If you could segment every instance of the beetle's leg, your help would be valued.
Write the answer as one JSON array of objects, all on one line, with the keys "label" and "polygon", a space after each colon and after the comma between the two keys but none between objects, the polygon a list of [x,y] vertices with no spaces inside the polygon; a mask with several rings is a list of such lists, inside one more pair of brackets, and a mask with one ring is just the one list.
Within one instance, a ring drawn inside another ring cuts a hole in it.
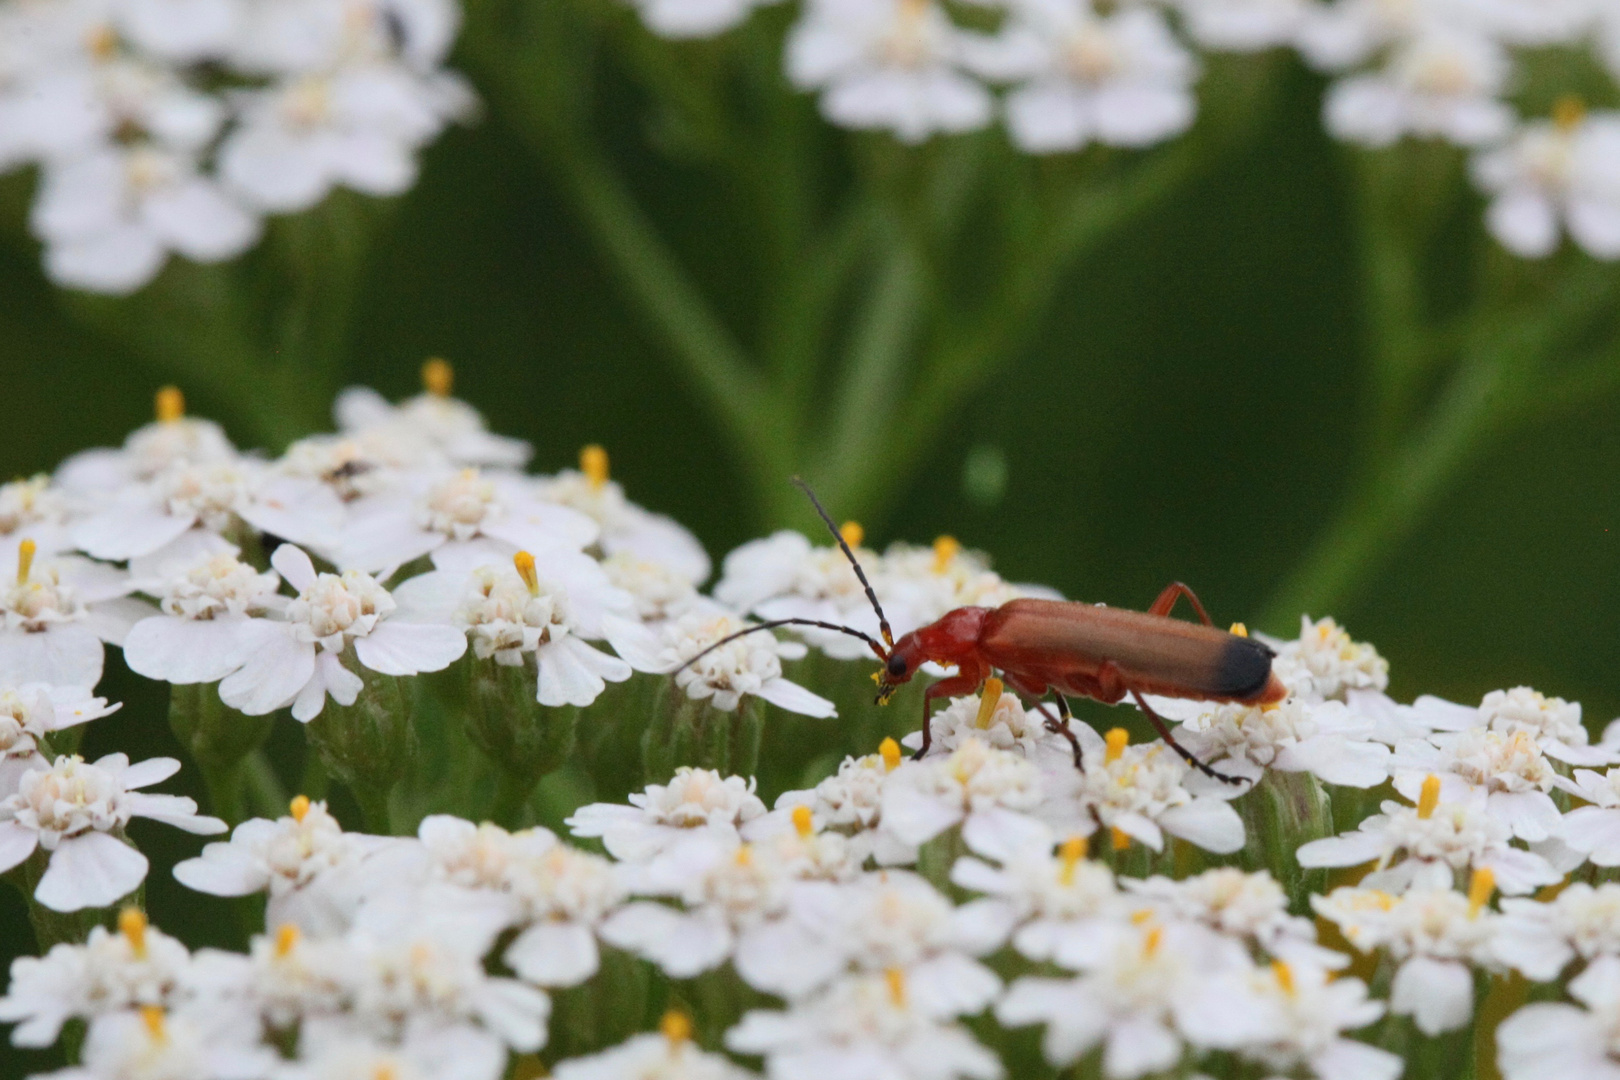
[{"label": "beetle's leg", "polygon": [[1171,733],[1168,724],[1149,707],[1139,692],[1133,689],[1129,691],[1141,711],[1149,720],[1167,744],[1190,765],[1212,778],[1234,786],[1244,783],[1242,778],[1230,776],[1215,770],[1177,742]]},{"label": "beetle's leg", "polygon": [[931,746],[931,711],[932,703],[935,698],[952,696],[975,692],[989,672],[985,672],[963,673],[933,683],[925,690],[922,731],[923,735],[921,746],[913,755],[913,760],[919,760],[927,753]]},{"label": "beetle's leg", "polygon": [[1209,615],[1192,589],[1182,582],[1171,582],[1160,594],[1148,610],[1149,615],[1169,616],[1177,600],[1183,596],[1189,601],[1204,624],[1210,626],[1214,625]]},{"label": "beetle's leg", "polygon": [[1065,697],[1053,689],[1052,693],[1059,712],[1059,717],[1055,717],[1048,711],[1044,702],[1036,701],[1033,706],[1046,718],[1044,725],[1047,731],[1064,736],[1072,748],[1075,767],[1084,773],[1083,751],[1078,739],[1071,727],[1072,715]]}]

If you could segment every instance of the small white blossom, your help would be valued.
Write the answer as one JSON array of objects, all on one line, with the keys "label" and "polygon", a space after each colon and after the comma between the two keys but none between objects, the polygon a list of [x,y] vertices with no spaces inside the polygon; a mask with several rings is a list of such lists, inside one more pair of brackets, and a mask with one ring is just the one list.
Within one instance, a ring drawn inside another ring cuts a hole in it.
[{"label": "small white blossom", "polygon": [[1226,802],[1237,794],[1237,788],[1218,782],[1199,786],[1197,795],[1184,783],[1192,779],[1188,766],[1163,743],[1107,746],[1088,725],[1080,724],[1073,727],[1083,747],[1086,769],[1073,778],[1077,800],[1073,810],[1062,813],[1061,828],[1084,835],[1098,822],[1158,851],[1163,847],[1165,831],[1214,853],[1230,853],[1243,847],[1245,834],[1242,820]]},{"label": "small white blossom", "polygon": [[832,123],[860,129],[888,129],[904,142],[919,142],[936,133],[964,132],[987,125],[993,106],[987,89],[964,69],[973,38],[953,24],[943,9],[931,0],[813,0],[787,40],[787,68],[790,79],[801,88],[821,90],[821,110]]},{"label": "small white blossom", "polygon": [[1292,694],[1314,700],[1345,699],[1348,692],[1359,690],[1383,691],[1388,685],[1388,664],[1370,644],[1357,642],[1330,617],[1313,622],[1308,616],[1302,616],[1300,637],[1295,640],[1283,642],[1267,640],[1277,651],[1272,670]]},{"label": "small white blossom", "polygon": [[726,1047],[738,1053],[764,1055],[769,1075],[785,1080],[812,1080],[829,1077],[893,1077],[897,1080],[999,1080],[1004,1072],[996,1056],[973,1039],[966,1030],[929,1013],[913,992],[917,988],[899,971],[883,974],[864,974],[841,979],[819,995],[782,1012],[752,1010],[726,1034]]},{"label": "small white blossom", "polygon": [[1343,1036],[1344,1031],[1363,1028],[1384,1016],[1384,1003],[1368,999],[1367,985],[1357,978],[1333,977],[1333,973],[1309,964],[1293,965],[1275,961],[1270,971],[1254,980],[1266,1007],[1277,1019],[1271,1038],[1260,1044],[1242,1049],[1242,1056],[1258,1061],[1278,1074],[1297,1075],[1304,1070],[1321,1080],[1397,1080],[1405,1070],[1403,1060],[1392,1052]]},{"label": "small white blossom", "polygon": [[286,543],[272,555],[272,564],[300,595],[286,606],[286,622],[274,624],[276,633],[263,635],[240,668],[219,684],[224,703],[249,715],[267,714],[290,704],[295,718],[305,723],[321,713],[328,695],[341,706],[353,705],[363,686],[362,678],[342,662],[351,653],[359,664],[386,677],[441,670],[465,653],[467,642],[463,633],[450,625],[409,622],[391,617],[397,608],[390,594],[367,573],[317,574],[306,553]]},{"label": "small white blossom", "polygon": [[417,445],[443,455],[452,465],[521,468],[533,453],[528,443],[489,432],[481,414],[468,403],[449,395],[451,374],[448,363],[429,361],[424,368],[424,382],[429,383],[428,391],[394,405],[369,388],[351,387],[339,393],[333,408],[339,429],[347,435],[364,438],[384,437],[401,446]]},{"label": "small white blossom", "polygon": [[167,1006],[179,999],[192,957],[185,945],[149,926],[140,909],[128,908],[120,916],[118,933],[95,925],[83,944],[58,943],[44,957],[19,957],[12,962],[10,983],[6,996],[0,999],[0,1022],[15,1022],[12,1044],[22,1047],[44,1047],[55,1042],[65,1021],[74,1018],[90,1019],[105,1013],[142,1006]]},{"label": "small white blossom", "polygon": [[1136,147],[1158,143],[1189,128],[1197,111],[1191,88],[1197,74],[1197,63],[1175,39],[1160,13],[1146,7],[1127,6],[1107,15],[1098,15],[1090,0],[1019,0],[1011,6],[1016,19],[1003,69],[995,73],[1021,80],[1006,100],[1007,123],[1014,143],[1028,152],[1041,153],[1076,150],[1091,142]]},{"label": "small white blossom", "polygon": [[1495,957],[1536,981],[1554,981],[1571,961],[1577,958],[1588,961],[1603,955],[1620,955],[1620,884],[1606,883],[1595,887],[1583,882],[1569,884],[1554,899],[1544,902],[1526,898],[1504,898],[1501,903],[1502,913],[1490,948]]},{"label": "small white blossom", "polygon": [[[628,500],[621,485],[610,478],[607,452],[595,444],[581,450],[580,471],[564,470],[551,477],[537,477],[534,487],[542,498],[575,509],[593,518],[601,528],[599,544],[609,563],[616,557],[629,560],[626,565],[649,564],[696,587],[710,574],[710,560],[700,541],[687,529],[668,516],[654,513]],[[737,0],[717,0],[721,3],[733,3]]]},{"label": "small white blossom", "polygon": [[781,660],[802,658],[806,650],[801,643],[780,641],[767,632],[753,633],[730,642],[689,663],[711,645],[747,626],[745,622],[722,611],[698,610],[672,621],[661,630],[661,645],[651,657],[632,650],[625,658],[639,670],[666,672],[682,666],[674,681],[690,700],[707,700],[716,709],[726,712],[736,711],[745,697],[756,697],[785,710],[813,717],[831,717],[837,715],[833,703],[782,677]]},{"label": "small white blossom", "polygon": [[195,1005],[170,1013],[157,1006],[108,1013],[93,1020],[86,1035],[80,1065],[42,1075],[53,1080],[257,1080],[271,1075],[278,1061],[273,1051],[258,1043],[254,1026],[215,1008]]},{"label": "small white blossom", "polygon": [[41,741],[53,733],[117,711],[121,705],[108,705],[106,698],[94,697],[89,690],[79,687],[52,686],[42,683],[30,683],[17,686],[0,687],[0,799],[12,794],[24,773],[32,768],[49,767],[49,762],[39,750]]},{"label": "small white blossom", "polygon": [[997,807],[1018,811],[1033,811],[1044,799],[1045,791],[1040,770],[1017,753],[993,748],[977,738],[969,738],[948,755],[902,764],[885,781],[882,802],[883,826],[907,844],[922,844],[976,814]]},{"label": "small white blossom", "polygon": [[1507,824],[1517,838],[1532,842],[1544,841],[1560,828],[1560,812],[1548,793],[1561,779],[1531,734],[1521,728],[1508,733],[1481,728],[1471,728],[1457,733],[1436,733],[1428,741],[1408,740],[1397,745],[1395,787],[1405,797],[1416,801],[1425,778],[1431,774],[1440,776],[1442,802],[1482,797],[1488,810]]},{"label": "small white blossom", "polygon": [[722,1055],[706,1052],[690,1041],[689,1033],[666,1018],[664,1028],[678,1028],[672,1032],[637,1035],[618,1045],[588,1056],[565,1060],[557,1064],[552,1075],[559,1080],[622,1080],[628,1076],[640,1080],[747,1080],[755,1075],[734,1064]]},{"label": "small white blossom", "polygon": [[1389,778],[1390,749],[1373,740],[1377,730],[1374,720],[1337,701],[1316,702],[1294,697],[1269,707],[1234,704],[1207,706],[1198,715],[1182,723],[1177,738],[1187,750],[1222,774],[1258,781],[1266,768],[1287,772],[1309,772],[1325,783],[1365,788],[1374,787]]},{"label": "small white blossom", "polygon": [[1397,897],[1377,889],[1340,888],[1325,896],[1312,896],[1312,907],[1320,917],[1334,923],[1353,946],[1364,953],[1384,949],[1398,964],[1391,986],[1390,1009],[1395,1014],[1412,1016],[1419,1030],[1429,1037],[1464,1027],[1472,1021],[1474,1008],[1474,965],[1494,963],[1492,948],[1499,915],[1481,905],[1486,897],[1468,897],[1450,889],[1415,889]]},{"label": "small white blossom", "polygon": [[312,934],[331,934],[345,928],[375,875],[374,857],[398,841],[344,832],[322,801],[313,803],[301,796],[293,799],[290,814],[273,821],[255,817],[235,827],[229,842],[208,843],[200,856],[180,862],[174,869],[174,877],[190,889],[221,896],[241,896],[268,891],[267,923],[273,927],[291,923]]},{"label": "small white blossom", "polygon": [[82,758],[61,756],[49,768],[35,768],[21,776],[17,792],[0,801],[0,868],[11,869],[41,848],[49,853],[49,864],[33,895],[40,903],[59,912],[107,906],[133,891],[146,877],[148,859],[117,836],[133,817],[147,817],[200,835],[224,832],[228,826],[217,818],[198,816],[196,802],[184,796],[143,794],[137,790],[168,778],[180,769],[179,761],[159,757],[131,765],[124,754],[111,754],[87,765]]},{"label": "small white blossom", "polygon": [[1350,958],[1316,944],[1316,932],[1311,920],[1288,914],[1288,897],[1276,880],[1264,871],[1246,873],[1235,868],[1222,866],[1179,881],[1158,875],[1145,879],[1126,878],[1121,882],[1133,901],[1145,903],[1165,921],[1183,920],[1200,923],[1220,933],[1249,943],[1252,947],[1290,962],[1301,961],[1328,969],[1344,968]]},{"label": "small white blossom", "polygon": [[1620,768],[1611,768],[1602,774],[1586,769],[1575,769],[1573,782],[1558,777],[1558,786],[1588,803],[1572,810],[1554,825],[1554,830],[1559,839],[1572,848],[1586,855],[1594,865],[1606,867],[1620,865]]},{"label": "small white blossom", "polygon": [[152,612],[145,603],[126,597],[132,588],[128,575],[121,570],[68,554],[36,563],[31,554],[19,561],[14,578],[0,581],[0,680],[15,683],[44,682],[56,685],[94,686],[100,681],[104,659],[103,642],[120,645],[132,625]]},{"label": "small white blossom", "polygon": [[1477,184],[1492,197],[1485,219],[1492,234],[1511,252],[1527,258],[1542,258],[1556,251],[1562,229],[1587,253],[1602,259],[1620,258],[1620,114],[1611,111],[1582,115],[1575,109],[1550,121],[1535,121],[1521,126],[1507,144],[1486,150],[1474,159],[1472,171]]},{"label": "small white blossom", "polygon": [[1620,1079],[1620,1057],[1615,1051],[1617,1034],[1620,1030],[1620,956],[1600,956],[1568,984],[1568,992],[1579,1004],[1537,1002],[1524,1006],[1503,1021],[1496,1032],[1497,1062],[1505,1080],[1563,1080],[1575,1076],[1597,1080]]},{"label": "small white blossom", "polygon": [[268,633],[275,633],[262,616],[281,610],[286,599],[277,595],[280,579],[274,572],[261,573],[232,554],[208,555],[173,573],[165,581],[144,584],[142,588],[159,596],[161,613],[134,624],[124,642],[125,661],[136,673],[173,684],[214,683],[237,671]]},{"label": "small white blossom", "polygon": [[626,862],[643,862],[700,832],[713,831],[724,837],[736,837],[740,826],[765,814],[765,806],[754,792],[756,781],[737,776],[723,777],[716,771],[681,766],[667,785],[653,784],[629,797],[630,806],[600,802],[579,808],[566,822],[575,836],[599,837],[612,857]]},{"label": "small white blossom", "polygon": [[1380,72],[1349,77],[1331,87],[1324,105],[1324,118],[1329,131],[1336,137],[1374,147],[1386,147],[1406,135],[1442,138],[1461,146],[1478,146],[1505,135],[1512,127],[1513,111],[1496,97],[1506,86],[1511,64],[1501,46],[1485,35],[1430,26],[1424,33],[1396,44]]}]

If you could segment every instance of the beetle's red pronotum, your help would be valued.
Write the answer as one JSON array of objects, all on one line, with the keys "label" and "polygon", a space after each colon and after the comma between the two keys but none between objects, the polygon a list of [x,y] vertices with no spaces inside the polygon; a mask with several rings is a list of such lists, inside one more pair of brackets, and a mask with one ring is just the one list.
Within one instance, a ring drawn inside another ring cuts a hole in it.
[{"label": "beetle's red pronotum", "polygon": [[[851,635],[865,642],[883,664],[876,702],[883,703],[927,661],[955,667],[956,672],[931,684],[924,693],[922,757],[931,744],[930,716],[934,699],[977,692],[998,669],[1005,684],[1032,701],[1045,717],[1048,729],[1067,737],[1081,766],[1080,746],[1071,729],[1067,696],[1087,697],[1113,705],[1129,695],[1169,745],[1200,771],[1235,784],[1178,745],[1166,723],[1146,703],[1143,694],[1212,702],[1264,705],[1281,701],[1288,693],[1272,670],[1273,650],[1245,634],[1216,629],[1194,591],[1178,581],[1165,588],[1146,613],[1067,601],[1017,599],[995,608],[962,607],[895,640],[875,593],[844,537],[807,485],[795,478],[845,554],[877,614],[882,641],[847,626],[803,618],[772,620],[725,637],[686,661],[683,668],[709,651],[747,634],[797,624]],[[1169,617],[1180,597],[1186,597],[1202,621],[1197,624]],[[1051,693],[1059,715],[1051,716],[1040,699]]]}]

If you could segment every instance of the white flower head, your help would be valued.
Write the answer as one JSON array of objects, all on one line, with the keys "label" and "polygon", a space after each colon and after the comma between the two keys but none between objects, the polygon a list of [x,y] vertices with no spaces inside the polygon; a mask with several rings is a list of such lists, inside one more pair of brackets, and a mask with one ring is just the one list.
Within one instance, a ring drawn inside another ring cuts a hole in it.
[{"label": "white flower head", "polygon": [[116,836],[134,816],[151,818],[203,836],[227,830],[221,820],[197,815],[197,803],[183,796],[143,794],[138,789],[165,780],[180,769],[179,761],[159,757],[131,765],[124,754],[111,754],[89,765],[80,757],[61,756],[50,767],[31,769],[20,778],[17,792],[0,802],[0,867],[10,870],[41,848],[49,853],[49,864],[34,893],[35,900],[56,911],[72,911],[90,907],[105,907],[134,890],[144,879],[149,865],[145,856]]},{"label": "white flower head", "polygon": [[553,1072],[557,1080],[617,1080],[632,1076],[642,1080],[746,1080],[754,1075],[736,1065],[722,1055],[706,1052],[691,1041],[690,1019],[683,1014],[672,1011],[664,1017],[658,1034],[649,1033],[633,1036],[625,1042],[592,1055],[570,1059],[558,1063]]},{"label": "white flower head", "polygon": [[[802,618],[847,625],[876,638],[879,631],[878,620],[850,563],[837,545],[815,546],[800,533],[788,529],[738,547],[726,556],[713,595],[722,603],[765,619]],[[845,635],[809,628],[795,630],[824,653],[838,659],[857,659],[871,655],[863,642]],[[859,546],[863,538],[857,525],[849,523],[844,526],[845,539],[881,590],[883,581],[877,554]],[[891,603],[885,589],[879,593],[897,627],[907,627],[905,612]]]},{"label": "white flower head", "polygon": [[1148,917],[1140,921],[1122,920],[1097,924],[1084,946],[1059,955],[1058,962],[1083,972],[1077,979],[1025,977],[1016,981],[995,1008],[997,1019],[1009,1026],[1045,1023],[1044,1052],[1051,1063],[1065,1066],[1102,1044],[1103,1074],[1117,1080],[1165,1071],[1181,1059],[1186,1046],[1233,1048],[1274,1034],[1273,1020],[1250,985],[1251,962],[1242,946],[1199,925],[1183,922],[1164,924]]},{"label": "white flower head", "polygon": [[[950,754],[969,740],[977,740],[994,749],[1013,752],[1041,766],[1072,764],[1073,748],[1062,736],[1047,730],[1045,718],[1038,709],[1026,709],[1016,694],[996,693],[987,690],[985,695],[970,695],[952,699],[948,706],[931,716],[932,735],[930,757]],[[921,747],[922,733],[916,730],[901,739],[901,746],[914,750]],[[986,707],[985,700],[993,698]]]},{"label": "white flower head", "polygon": [[1417,801],[1426,775],[1439,774],[1443,802],[1482,796],[1490,812],[1504,821],[1517,837],[1532,842],[1544,841],[1560,828],[1560,812],[1548,792],[1562,780],[1531,733],[1521,727],[1510,732],[1476,727],[1453,733],[1437,732],[1427,740],[1407,740],[1397,744],[1395,787],[1404,796]]},{"label": "white flower head", "polygon": [[1036,154],[1075,150],[1093,141],[1120,146],[1145,147],[1185,131],[1194,119],[1197,103],[1191,92],[1198,65],[1174,37],[1162,15],[1148,7],[1126,6],[1108,15],[1098,15],[1089,0],[1019,0],[1011,6],[1016,21],[1006,46],[1005,73],[1023,80],[1006,98],[1007,123],[1015,145]]},{"label": "white flower head", "polygon": [[0,561],[0,572],[15,571],[15,565],[10,561],[22,539],[34,540],[36,553],[50,555],[71,547],[67,525],[73,510],[71,501],[45,473],[33,477],[16,479],[0,485]]},{"label": "white flower head", "polygon": [[1142,879],[1125,878],[1122,883],[1134,901],[1145,903],[1164,921],[1184,920],[1200,923],[1220,933],[1249,943],[1252,947],[1285,960],[1301,960],[1332,970],[1347,965],[1349,958],[1316,945],[1316,931],[1310,920],[1288,914],[1288,897],[1276,880],[1266,871],[1248,872],[1222,866],[1182,880],[1158,876]]},{"label": "white flower head", "polygon": [[1017,811],[1033,811],[1046,797],[1041,771],[1022,756],[1011,751],[997,749],[976,738],[969,738],[947,755],[903,764],[885,782],[882,802],[883,826],[908,844],[922,844],[975,814],[997,807]]},{"label": "white flower head", "polygon": [[56,482],[66,494],[74,497],[100,499],[115,497],[132,482],[146,483],[180,462],[204,465],[228,463],[238,459],[238,452],[215,422],[186,415],[183,393],[173,386],[161,388],[155,395],[156,421],[130,432],[121,448],[85,450],[67,459],[56,472]]},{"label": "white flower head", "polygon": [[1385,800],[1381,813],[1365,819],[1354,832],[1309,842],[1298,849],[1297,856],[1302,867],[1351,866],[1376,860],[1375,872],[1362,881],[1365,886],[1398,893],[1413,885],[1449,888],[1457,872],[1487,868],[1504,895],[1523,895],[1563,877],[1542,855],[1510,846],[1512,835],[1508,825],[1487,811],[1484,799],[1476,797],[1442,803],[1440,776],[1425,778],[1417,806]]},{"label": "white flower head", "polygon": [[868,1075],[928,1078],[932,1080],[999,1080],[1004,1072],[996,1056],[974,1040],[964,1028],[944,1022],[917,999],[915,982],[898,969],[889,972],[851,976],[837,981],[822,993],[783,1012],[752,1010],[726,1034],[726,1047],[738,1053],[763,1055],[772,1075],[806,1077]]},{"label": "white flower head", "polygon": [[745,628],[749,624],[723,611],[693,611],[667,624],[662,631],[663,644],[653,670],[668,671],[681,666],[675,678],[677,687],[693,700],[706,700],[721,712],[737,711],[745,697],[757,697],[786,710],[814,717],[836,716],[834,704],[783,677],[781,660],[802,658],[806,650],[801,643],[780,641],[767,632],[749,634],[699,655],[729,635]]},{"label": "white flower head", "polygon": [[1525,258],[1542,258],[1554,252],[1565,229],[1584,251],[1600,259],[1620,258],[1620,120],[1620,114],[1610,111],[1588,114],[1573,100],[1560,102],[1553,118],[1523,124],[1506,144],[1485,150],[1474,159],[1472,170],[1475,181],[1492,199],[1485,218],[1491,233],[1509,250]]},{"label": "white flower head", "polygon": [[339,429],[347,435],[365,438],[381,435],[403,446],[427,446],[455,465],[518,468],[527,462],[533,449],[523,441],[489,433],[483,416],[471,405],[451,395],[454,373],[448,362],[435,357],[424,364],[422,372],[425,392],[394,405],[369,388],[351,387],[341,392],[334,403],[334,413]]},{"label": "white flower head", "polygon": [[1315,700],[1345,699],[1348,690],[1384,690],[1388,683],[1388,662],[1368,643],[1357,642],[1330,617],[1313,622],[1308,616],[1301,616],[1301,635],[1294,641],[1272,642],[1277,651],[1272,670],[1293,694]]},{"label": "white flower head", "polygon": [[1603,773],[1577,768],[1572,781],[1559,777],[1556,782],[1559,787],[1587,803],[1572,810],[1554,825],[1554,833],[1564,844],[1585,855],[1594,865],[1606,867],[1620,864],[1620,768],[1610,768]]},{"label": "white flower head", "polygon": [[630,797],[630,806],[602,802],[579,808],[566,822],[575,836],[600,837],[607,850],[616,859],[629,862],[643,862],[700,831],[712,831],[735,838],[741,825],[764,815],[767,809],[755,793],[755,780],[736,776],[722,777],[717,771],[681,766],[667,785],[653,784]]},{"label": "white flower head", "polygon": [[395,592],[403,618],[450,624],[468,633],[475,657],[520,667],[532,656],[536,667],[536,700],[543,705],[589,705],[603,692],[607,681],[622,682],[632,675],[631,664],[588,645],[584,637],[611,633],[605,617],[624,600],[591,558],[573,551],[548,551],[539,559],[521,550],[511,560],[466,571],[446,568],[407,580]]},{"label": "white flower head", "polygon": [[1514,115],[1508,106],[1496,98],[1506,85],[1512,67],[1504,49],[1487,35],[1430,24],[1422,33],[1399,42],[1392,50],[1381,71],[1342,79],[1330,89],[1323,108],[1327,128],[1336,137],[1374,147],[1386,147],[1406,135],[1440,138],[1461,146],[1478,146],[1499,138],[1510,131]]},{"label": "white flower head", "polygon": [[1319,916],[1336,924],[1347,940],[1363,953],[1383,949],[1399,964],[1391,988],[1391,1010],[1398,1015],[1412,1015],[1419,1029],[1430,1036],[1464,1027],[1472,1020],[1474,1004],[1473,965],[1495,965],[1494,943],[1499,916],[1486,906],[1494,880],[1488,870],[1476,871],[1468,897],[1451,889],[1415,889],[1397,897],[1377,889],[1340,888],[1325,896],[1312,896],[1312,906]]},{"label": "white flower head", "polygon": [[1382,1017],[1386,1008],[1381,1001],[1369,1000],[1366,983],[1351,977],[1334,977],[1334,973],[1312,965],[1274,961],[1270,970],[1253,979],[1264,1006],[1276,1019],[1271,1038],[1241,1050],[1244,1057],[1256,1060],[1280,1074],[1306,1069],[1323,1080],[1339,1077],[1355,1077],[1359,1080],[1397,1080],[1405,1069],[1402,1059],[1393,1053],[1344,1036],[1345,1031],[1363,1028]]},{"label": "white flower head", "polygon": [[280,579],[274,572],[260,572],[231,553],[205,554],[194,560],[183,561],[160,579],[142,583],[142,589],[160,597],[160,614],[136,623],[124,640],[125,661],[134,671],[147,677],[177,684],[219,681],[239,669],[269,630],[262,617],[282,610],[287,600],[278,594]]},{"label": "white flower head", "polygon": [[903,141],[917,143],[936,133],[953,133],[984,127],[991,119],[992,103],[987,89],[964,69],[972,41],[933,0],[814,0],[788,40],[787,68],[790,79],[801,88],[822,90],[821,111],[835,124],[852,128],[890,130]]},{"label": "white flower head", "polygon": [[1177,738],[1189,751],[1221,773],[1257,780],[1267,768],[1288,772],[1309,772],[1326,783],[1368,788],[1383,782],[1389,775],[1390,749],[1375,741],[1376,722],[1338,701],[1312,701],[1292,696],[1279,704],[1263,706],[1237,704],[1215,705],[1181,724]]},{"label": "white flower head", "polygon": [[79,1067],[48,1074],[60,1080],[149,1080],[213,1080],[220,1077],[250,1078],[268,1076],[279,1060],[273,1051],[259,1043],[257,1027],[223,1010],[201,1004],[192,1004],[172,1012],[154,1005],[103,1014],[89,1024]]},{"label": "white flower head", "polygon": [[267,923],[273,927],[291,923],[312,934],[330,934],[343,930],[364,894],[370,858],[392,843],[386,839],[344,832],[323,802],[312,802],[304,795],[293,798],[289,814],[274,821],[256,818],[237,825],[229,841],[208,844],[200,856],[178,863],[173,876],[190,889],[221,896],[239,896],[268,892]]},{"label": "white flower head", "polygon": [[[579,470],[564,470],[553,476],[536,478],[536,488],[542,498],[578,510],[595,520],[601,528],[600,547],[609,560],[617,556],[628,557],[627,568],[641,564],[640,574],[653,574],[652,566],[694,588],[709,576],[711,565],[705,549],[693,534],[673,519],[650,511],[630,501],[619,484],[611,479],[607,450],[594,443],[581,449]],[[717,0],[726,5],[737,0]]]},{"label": "white flower head", "polygon": [[1500,962],[1509,964],[1534,981],[1553,981],[1573,959],[1591,960],[1601,955],[1620,955],[1620,885],[1609,883],[1596,886],[1575,881],[1548,902],[1525,898],[1504,898],[1491,951]]},{"label": "white flower head", "polygon": [[1185,21],[1189,36],[1201,46],[1218,51],[1251,52],[1283,45],[1291,45],[1313,11],[1313,6],[1306,0],[1177,0],[1175,5]]},{"label": "white flower head", "polygon": [[368,574],[356,571],[317,574],[306,553],[291,544],[282,544],[272,556],[272,565],[300,594],[286,606],[285,623],[274,624],[275,633],[263,635],[240,669],[221,682],[220,694],[225,703],[249,715],[261,715],[291,704],[294,717],[305,723],[321,713],[328,695],[341,706],[353,705],[363,686],[361,677],[344,665],[341,658],[351,653],[359,665],[389,677],[443,669],[466,652],[465,634],[450,625],[411,622],[390,618],[397,606],[389,593]]},{"label": "white flower head", "polygon": [[[787,792],[780,796],[772,813],[773,818],[786,819],[800,806],[808,808],[818,828],[837,831],[849,838],[852,857],[863,863],[869,856],[881,866],[910,864],[916,861],[918,849],[882,827],[883,794],[888,777],[902,765],[899,745],[890,739],[879,754],[845,758],[836,773],[820,782],[814,789]],[[780,819],[774,826],[778,831],[785,827]]]},{"label": "white flower head", "polygon": [[13,794],[22,774],[30,768],[49,765],[39,750],[40,742],[53,733],[117,711],[121,706],[117,704],[109,705],[105,698],[95,697],[83,687],[56,687],[40,682],[0,688],[0,798]]},{"label": "white flower head", "polygon": [[1578,1004],[1539,1002],[1524,1006],[1507,1018],[1497,1030],[1497,1061],[1505,1080],[1553,1080],[1557,1077],[1579,1076],[1607,1080],[1620,1076],[1620,1054],[1615,1053],[1620,1032],[1620,956],[1600,956],[1568,984],[1568,993]]},{"label": "white flower head", "polygon": [[1226,802],[1237,793],[1236,788],[1217,782],[1200,786],[1197,794],[1187,786],[1189,767],[1162,742],[1129,745],[1123,728],[1111,731],[1106,742],[1086,725],[1075,725],[1075,732],[1084,748],[1085,770],[1074,778],[1077,805],[1063,827],[1075,831],[1088,832],[1092,821],[1160,851],[1165,831],[1217,854],[1241,849],[1245,836],[1243,822]]},{"label": "white flower head", "polygon": [[16,683],[46,682],[55,685],[95,686],[100,681],[104,659],[103,643],[121,644],[132,624],[152,612],[146,604],[126,597],[133,587],[126,572],[76,556],[64,555],[36,562],[31,539],[20,542],[15,574],[0,582],[0,680]]},{"label": "white flower head", "polygon": [[0,1001],[0,1021],[18,1023],[11,1036],[14,1046],[47,1047],[57,1039],[63,1024],[70,1018],[90,1019],[109,1012],[143,1006],[165,1006],[179,999],[192,956],[183,944],[149,926],[141,910],[130,906],[120,914],[117,933],[95,925],[84,944],[58,943],[44,957],[20,957],[12,962],[9,990]]}]

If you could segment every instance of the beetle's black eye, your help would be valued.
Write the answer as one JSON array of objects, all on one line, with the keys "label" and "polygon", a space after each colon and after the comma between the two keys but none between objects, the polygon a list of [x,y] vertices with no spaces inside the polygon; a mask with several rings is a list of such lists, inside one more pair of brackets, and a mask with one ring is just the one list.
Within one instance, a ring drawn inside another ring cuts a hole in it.
[{"label": "beetle's black eye", "polygon": [[892,676],[901,676],[905,674],[907,669],[906,661],[903,657],[896,655],[892,655],[888,660],[886,665],[888,674]]}]

